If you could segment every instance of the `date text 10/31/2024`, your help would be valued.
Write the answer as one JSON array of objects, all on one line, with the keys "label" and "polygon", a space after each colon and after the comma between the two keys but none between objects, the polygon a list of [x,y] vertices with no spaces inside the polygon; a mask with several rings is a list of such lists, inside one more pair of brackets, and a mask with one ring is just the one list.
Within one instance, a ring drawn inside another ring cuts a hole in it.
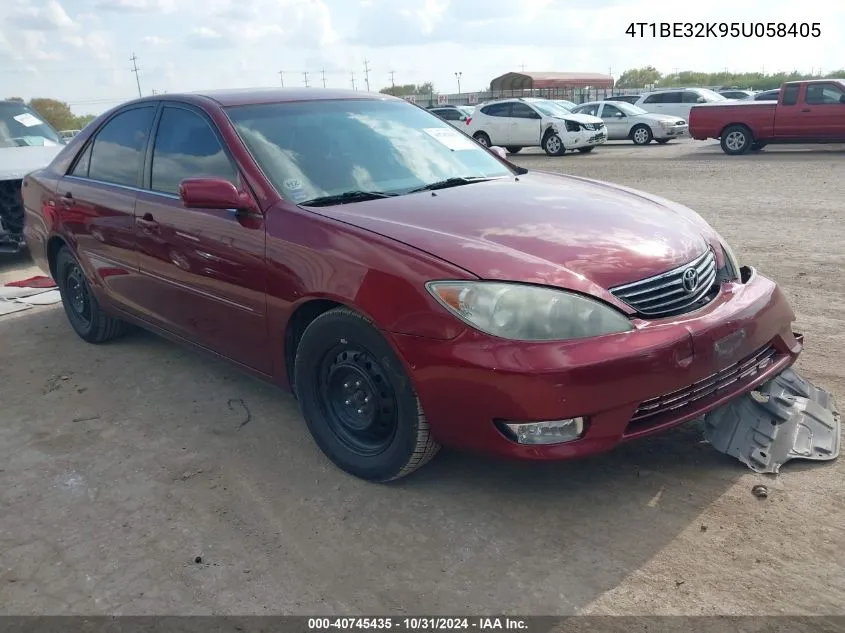
[{"label": "date text 10/31/2024", "polygon": [[525,619],[508,617],[404,617],[400,618],[386,617],[318,617],[308,619],[308,630],[313,631],[337,629],[342,630],[387,630],[410,631],[451,630],[478,630],[482,631],[505,630],[521,631],[528,633],[528,624]]},{"label": "date text 10/31/2024", "polygon": [[722,22],[631,22],[624,33],[632,37],[673,38],[821,38],[821,27],[819,23],[734,22],[730,23]]}]

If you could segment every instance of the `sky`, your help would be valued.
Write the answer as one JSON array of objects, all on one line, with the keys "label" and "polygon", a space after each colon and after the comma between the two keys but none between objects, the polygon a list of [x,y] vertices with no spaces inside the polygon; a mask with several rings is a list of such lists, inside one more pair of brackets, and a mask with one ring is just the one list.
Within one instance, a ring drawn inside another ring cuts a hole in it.
[{"label": "sky", "polygon": [[[653,0],[0,0],[0,97],[53,97],[70,103],[75,114],[99,113],[139,94],[130,56],[136,55],[141,94],[255,86],[298,86],[309,85],[350,88],[365,89],[365,66],[369,68],[369,87],[374,91],[391,84],[391,70],[396,84],[432,81],[438,92],[458,93],[456,73],[461,73],[461,91],[483,90],[494,77],[513,70],[610,73],[617,77],[628,68],[653,65],[666,74],[676,70],[719,71],[825,71],[845,67],[845,2],[801,3],[796,0],[711,0],[704,2]],[[631,22],[817,22],[822,36],[815,38],[688,38],[632,37],[624,33]]]}]

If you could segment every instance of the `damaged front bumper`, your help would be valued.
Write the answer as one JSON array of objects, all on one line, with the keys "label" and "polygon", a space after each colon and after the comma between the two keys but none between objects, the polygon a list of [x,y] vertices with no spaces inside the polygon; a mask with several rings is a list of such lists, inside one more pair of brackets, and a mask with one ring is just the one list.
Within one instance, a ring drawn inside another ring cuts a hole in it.
[{"label": "damaged front bumper", "polygon": [[778,473],[781,466],[790,459],[804,459],[821,461],[837,459],[840,450],[841,418],[833,396],[825,390],[815,386],[791,369],[787,369],[754,391],[708,413],[704,418],[705,438],[715,449],[739,459],[757,473]]},{"label": "damaged front bumper", "polygon": [[21,195],[21,180],[5,180],[0,182],[0,253],[17,253],[25,247],[23,228],[24,224],[24,213]]}]

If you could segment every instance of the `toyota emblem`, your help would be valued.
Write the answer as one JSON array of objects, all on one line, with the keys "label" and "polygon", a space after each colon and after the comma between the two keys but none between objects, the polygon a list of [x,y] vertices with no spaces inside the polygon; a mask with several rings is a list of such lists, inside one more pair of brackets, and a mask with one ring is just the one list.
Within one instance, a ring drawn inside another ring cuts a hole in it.
[{"label": "toyota emblem", "polygon": [[691,293],[695,291],[698,285],[698,273],[696,269],[691,267],[684,271],[682,277],[682,284],[684,289],[687,293]]}]

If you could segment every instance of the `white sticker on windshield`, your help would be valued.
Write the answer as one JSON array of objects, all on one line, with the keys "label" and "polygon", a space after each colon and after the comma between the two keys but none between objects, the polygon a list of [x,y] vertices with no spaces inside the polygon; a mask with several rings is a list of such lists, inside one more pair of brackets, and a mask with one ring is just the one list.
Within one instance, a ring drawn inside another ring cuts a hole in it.
[{"label": "white sticker on windshield", "polygon": [[31,127],[43,124],[43,121],[39,119],[30,113],[23,113],[12,117],[19,123],[26,127]]},{"label": "white sticker on windshield", "polygon": [[477,145],[468,137],[450,127],[443,128],[426,128],[422,130],[447,147],[452,150],[461,150],[476,149]]}]

